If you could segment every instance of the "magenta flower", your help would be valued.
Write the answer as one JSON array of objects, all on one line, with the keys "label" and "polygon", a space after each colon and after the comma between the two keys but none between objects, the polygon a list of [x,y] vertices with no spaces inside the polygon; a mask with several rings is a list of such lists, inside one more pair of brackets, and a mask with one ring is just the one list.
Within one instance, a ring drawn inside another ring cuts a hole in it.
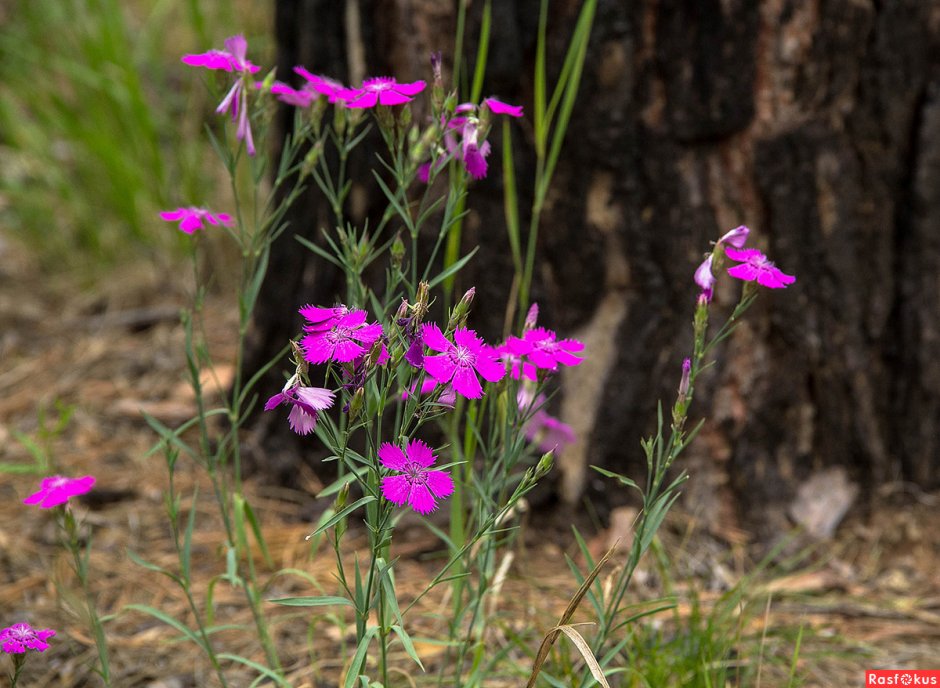
[{"label": "magenta flower", "polygon": [[709,254],[708,256],[696,270],[694,274],[694,281],[700,287],[702,296],[703,295],[709,303],[713,295],[713,289],[716,279],[712,271],[713,259],[713,254]]},{"label": "magenta flower", "polygon": [[526,425],[524,429],[524,434],[528,440],[535,443],[541,452],[559,451],[576,441],[576,436],[571,426],[543,411],[538,411]]},{"label": "magenta flower", "polygon": [[525,358],[514,353],[507,344],[503,344],[496,348],[501,360],[508,366],[510,377],[515,380],[519,380],[524,377],[535,382],[538,379],[536,366],[529,362]]},{"label": "magenta flower", "polygon": [[473,330],[458,327],[454,333],[455,344],[446,339],[437,325],[432,323],[422,325],[422,335],[424,343],[431,349],[440,353],[440,355],[425,355],[423,361],[424,370],[442,384],[450,383],[457,392],[465,397],[475,399],[483,396],[482,388],[476,373],[489,382],[497,382],[503,378],[506,372],[504,367],[498,361],[498,353],[482,341]]},{"label": "magenta flower", "polygon": [[23,500],[24,504],[32,505],[36,504],[41,508],[51,508],[66,503],[71,497],[80,495],[90,491],[95,482],[95,477],[89,476],[73,479],[60,476],[52,476],[43,479],[40,485],[40,489]]},{"label": "magenta flower", "polygon": [[779,270],[759,249],[744,249],[726,248],[725,252],[727,257],[731,260],[742,263],[728,269],[728,274],[744,281],[757,281],[760,285],[770,288],[784,288],[796,281],[795,276],[788,275]]},{"label": "magenta flower", "polygon": [[308,82],[307,87],[319,94],[327,96],[329,102],[332,103],[339,99],[341,93],[350,90],[342,83],[333,79],[319,75],[314,74],[310,72],[302,66],[295,66],[294,71]]},{"label": "magenta flower", "polygon": [[437,509],[437,499],[444,499],[454,492],[453,480],[447,472],[439,470],[427,470],[435,463],[435,457],[430,447],[420,440],[415,439],[407,444],[407,454],[393,444],[385,443],[381,446],[378,453],[382,466],[402,474],[385,476],[381,481],[382,495],[389,501],[398,506],[403,506],[407,503],[416,513],[425,514]]},{"label": "magenta flower", "polygon": [[334,393],[328,389],[302,386],[292,386],[285,389],[269,398],[264,407],[264,411],[270,411],[282,404],[287,404],[292,406],[289,416],[289,423],[292,430],[297,434],[306,435],[314,430],[318,417],[319,412],[331,407],[334,399]]},{"label": "magenta flower", "polygon": [[[277,97],[278,100],[286,104],[301,108],[306,108],[310,106],[317,94],[307,89],[298,90],[293,88],[286,84],[277,81],[270,87],[270,92]],[[263,87],[263,83],[259,83],[255,86],[259,88]]]},{"label": "magenta flower", "polygon": [[225,51],[213,50],[205,53],[185,55],[182,60],[186,65],[202,67],[213,70],[221,70],[237,74],[236,81],[215,111],[220,114],[231,111],[232,121],[237,123],[236,136],[238,140],[245,140],[248,155],[256,154],[248,116],[246,84],[250,75],[256,73],[260,68],[247,60],[247,43],[243,36],[238,35],[225,39]]},{"label": "magenta flower", "polygon": [[21,654],[29,650],[35,650],[41,653],[49,648],[47,639],[56,635],[56,631],[49,629],[33,629],[27,622],[21,622],[0,631],[0,646],[4,652],[11,654]]},{"label": "magenta flower", "polygon": [[718,240],[717,244],[728,244],[738,249],[743,248],[750,231],[747,226],[742,225],[727,232]]},{"label": "magenta flower", "polygon": [[382,334],[382,327],[379,323],[365,324],[367,314],[365,310],[356,310],[348,313],[330,322],[330,328],[313,330],[301,340],[305,359],[311,363],[323,363],[329,360],[340,362],[349,362],[365,354]]},{"label": "magenta flower", "polygon": [[533,396],[533,392],[522,386],[517,393],[517,403],[521,412],[525,415],[531,414],[524,426],[523,431],[528,440],[535,443],[541,451],[545,452],[559,450],[576,441],[576,436],[571,426],[548,414],[544,409],[545,399],[544,395]]},{"label": "magenta flower", "polygon": [[211,50],[205,53],[197,54],[187,54],[180,59],[187,65],[202,67],[212,70],[223,70],[227,72],[241,72],[256,73],[260,68],[246,59],[247,43],[244,37],[239,34],[226,39],[224,43],[226,50]]},{"label": "magenta flower", "polygon": [[486,176],[488,168],[486,160],[490,151],[490,145],[487,140],[479,144],[477,122],[476,118],[467,118],[461,130],[462,138],[460,157],[463,161],[466,170],[474,179],[481,179]]},{"label": "magenta flower", "polygon": [[344,305],[340,305],[328,308],[316,307],[308,304],[299,309],[299,313],[309,322],[302,328],[307,332],[319,332],[329,330],[343,317],[349,314],[350,310]]},{"label": "magenta flower", "polygon": [[518,118],[523,116],[523,106],[515,106],[503,102],[491,97],[484,99],[483,103],[489,108],[492,113],[497,114],[502,114]]},{"label": "magenta flower", "polygon": [[223,213],[213,213],[205,209],[193,207],[180,207],[175,210],[159,212],[160,219],[170,222],[180,221],[179,230],[190,235],[204,227],[204,221],[212,225],[230,227],[234,226],[234,220],[230,215]]},{"label": "magenta flower", "polygon": [[347,107],[357,109],[373,108],[378,105],[391,106],[404,104],[409,102],[426,87],[426,83],[422,80],[409,83],[398,83],[394,77],[375,77],[363,81],[362,87],[342,90],[337,94],[337,98],[346,101]]},{"label": "magenta flower", "polygon": [[510,337],[505,344],[509,351],[517,356],[525,357],[538,368],[552,371],[557,370],[558,365],[574,366],[580,364],[582,358],[574,354],[583,350],[584,346],[582,342],[571,339],[557,340],[555,331],[537,327],[524,333],[523,338]]}]

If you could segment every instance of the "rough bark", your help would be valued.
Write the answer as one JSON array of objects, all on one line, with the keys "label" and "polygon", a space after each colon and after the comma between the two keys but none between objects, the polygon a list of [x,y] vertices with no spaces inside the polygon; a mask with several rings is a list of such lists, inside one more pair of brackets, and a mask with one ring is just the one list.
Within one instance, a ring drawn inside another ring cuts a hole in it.
[{"label": "rough bark", "polygon": [[[599,511],[621,499],[585,467],[591,462],[636,475],[642,465],[638,439],[650,432],[656,400],[673,396],[681,360],[690,345],[690,323],[695,293],[690,276],[710,240],[740,223],[751,225],[759,247],[799,281],[785,292],[766,293],[734,336],[718,350],[718,364],[701,379],[692,413],[709,419],[685,460],[693,472],[689,497],[720,518],[733,503],[745,518],[773,529],[784,524],[785,507],[804,478],[822,467],[843,466],[868,494],[885,480],[904,479],[929,487],[940,484],[940,64],[940,3],[936,0],[763,0],[688,0],[684,2],[600,0],[579,100],[543,222],[534,295],[545,322],[588,343],[585,364],[565,372],[558,412],[578,430],[579,442],[560,457],[559,495],[570,503],[590,494]],[[366,69],[407,79],[423,77],[427,52],[452,46],[454,6],[414,0],[361,0],[359,4]],[[348,49],[337,3],[280,0],[278,29],[283,77],[295,62],[347,79]],[[498,0],[485,90],[530,106],[536,0]],[[492,334],[500,325],[484,315],[504,302],[509,278],[498,169],[473,191],[465,241],[484,244],[475,269],[485,268],[474,321]],[[278,347],[297,327],[293,309],[302,302],[331,299],[336,285],[299,277],[317,273],[285,237],[285,257],[267,286],[271,306],[262,307],[258,342]],[[550,23],[550,62],[557,66],[580,2],[555,0]],[[733,307],[736,285],[724,284],[715,297],[719,311]],[[323,223],[314,206],[304,206],[294,227]],[[474,46],[480,4],[473,2],[468,46]],[[520,155],[518,177],[524,181],[533,161]],[[524,123],[515,138],[527,139]],[[288,325],[270,320],[287,315]]]}]

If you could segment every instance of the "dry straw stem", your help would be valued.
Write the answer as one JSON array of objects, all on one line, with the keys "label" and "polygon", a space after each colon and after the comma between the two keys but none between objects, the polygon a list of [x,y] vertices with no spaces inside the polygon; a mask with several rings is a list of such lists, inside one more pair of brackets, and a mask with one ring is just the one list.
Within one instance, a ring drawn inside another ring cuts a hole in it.
[{"label": "dry straw stem", "polygon": [[541,644],[534,663],[532,672],[525,688],[533,688],[546,658],[559,633],[565,633],[574,643],[581,653],[588,665],[595,679],[606,688],[610,687],[604,676],[599,664],[582,636],[568,623],[577,609],[603,567],[619,546],[621,540],[619,537],[597,563],[569,602],[557,625],[546,634]]}]

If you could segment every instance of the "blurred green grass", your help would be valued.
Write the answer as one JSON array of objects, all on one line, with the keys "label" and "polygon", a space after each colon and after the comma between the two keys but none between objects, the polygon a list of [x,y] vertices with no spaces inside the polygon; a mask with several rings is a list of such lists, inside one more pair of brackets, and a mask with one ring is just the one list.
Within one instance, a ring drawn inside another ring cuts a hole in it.
[{"label": "blurred green grass", "polygon": [[0,230],[28,245],[46,268],[107,267],[131,257],[175,250],[179,239],[155,218],[158,210],[179,205],[213,205],[225,197],[225,182],[202,126],[216,115],[200,74],[180,63],[180,55],[221,46],[225,37],[242,32],[248,37],[252,59],[263,64],[274,48],[270,32],[273,16],[273,2],[201,2],[197,0],[11,0],[0,13],[0,151]]}]

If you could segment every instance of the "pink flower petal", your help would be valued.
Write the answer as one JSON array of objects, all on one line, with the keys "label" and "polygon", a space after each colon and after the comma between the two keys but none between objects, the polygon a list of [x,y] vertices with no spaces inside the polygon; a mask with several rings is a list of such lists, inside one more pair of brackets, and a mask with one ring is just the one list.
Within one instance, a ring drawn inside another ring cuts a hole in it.
[{"label": "pink flower petal", "polygon": [[406,476],[402,475],[384,476],[381,481],[381,488],[383,496],[389,501],[398,506],[402,506],[407,503],[411,492],[411,486]]},{"label": "pink flower petal", "polygon": [[488,347],[485,347],[477,353],[476,360],[474,366],[477,371],[483,378],[489,382],[498,382],[505,376],[506,372],[505,366],[499,362],[494,351]]},{"label": "pink flower petal", "polygon": [[351,340],[342,340],[335,343],[332,353],[331,358],[338,362],[350,362],[366,352],[365,348]]},{"label": "pink flower petal", "polygon": [[433,350],[443,353],[451,351],[456,347],[444,336],[437,324],[433,323],[427,323],[422,326],[422,337],[424,344]]},{"label": "pink flower petal", "polygon": [[299,400],[316,410],[325,410],[332,406],[334,399],[334,393],[330,390],[322,388],[308,387],[297,387],[295,393]]},{"label": "pink flower petal", "polygon": [[454,375],[456,368],[456,364],[452,361],[448,355],[429,356],[425,355],[423,362],[424,368],[428,374],[435,378],[438,382],[445,383],[449,382]]},{"label": "pink flower petal", "polygon": [[386,442],[381,445],[378,452],[381,464],[385,467],[390,469],[399,471],[404,470],[407,464],[407,459],[401,448],[393,444]]},{"label": "pink flower petal", "polygon": [[408,501],[412,509],[416,512],[423,515],[432,512],[436,507],[436,500],[427,485],[423,483],[416,483],[412,485]]},{"label": "pink flower petal", "polygon": [[323,363],[329,360],[333,352],[333,348],[322,334],[318,335],[312,334],[302,338],[301,343],[303,350],[305,361],[316,364]]},{"label": "pink flower petal", "polygon": [[483,396],[482,388],[474,370],[467,366],[457,366],[451,383],[455,390],[466,398],[477,399]]},{"label": "pink flower petal", "polygon": [[488,98],[484,100],[484,102],[494,114],[503,114],[518,118],[523,116],[523,106],[515,106],[505,103],[494,98]]},{"label": "pink flower petal", "polygon": [[408,445],[408,456],[411,461],[423,468],[427,468],[433,464],[435,460],[433,453],[430,447],[419,439],[412,439]]},{"label": "pink flower petal", "polygon": [[454,484],[450,475],[445,471],[432,470],[426,472],[425,477],[428,487],[436,498],[445,498],[454,492]]},{"label": "pink flower petal", "polygon": [[294,405],[291,410],[288,417],[289,425],[294,432],[301,435],[306,435],[313,431],[315,427],[317,419],[317,415],[312,415],[308,413],[299,405]]}]

